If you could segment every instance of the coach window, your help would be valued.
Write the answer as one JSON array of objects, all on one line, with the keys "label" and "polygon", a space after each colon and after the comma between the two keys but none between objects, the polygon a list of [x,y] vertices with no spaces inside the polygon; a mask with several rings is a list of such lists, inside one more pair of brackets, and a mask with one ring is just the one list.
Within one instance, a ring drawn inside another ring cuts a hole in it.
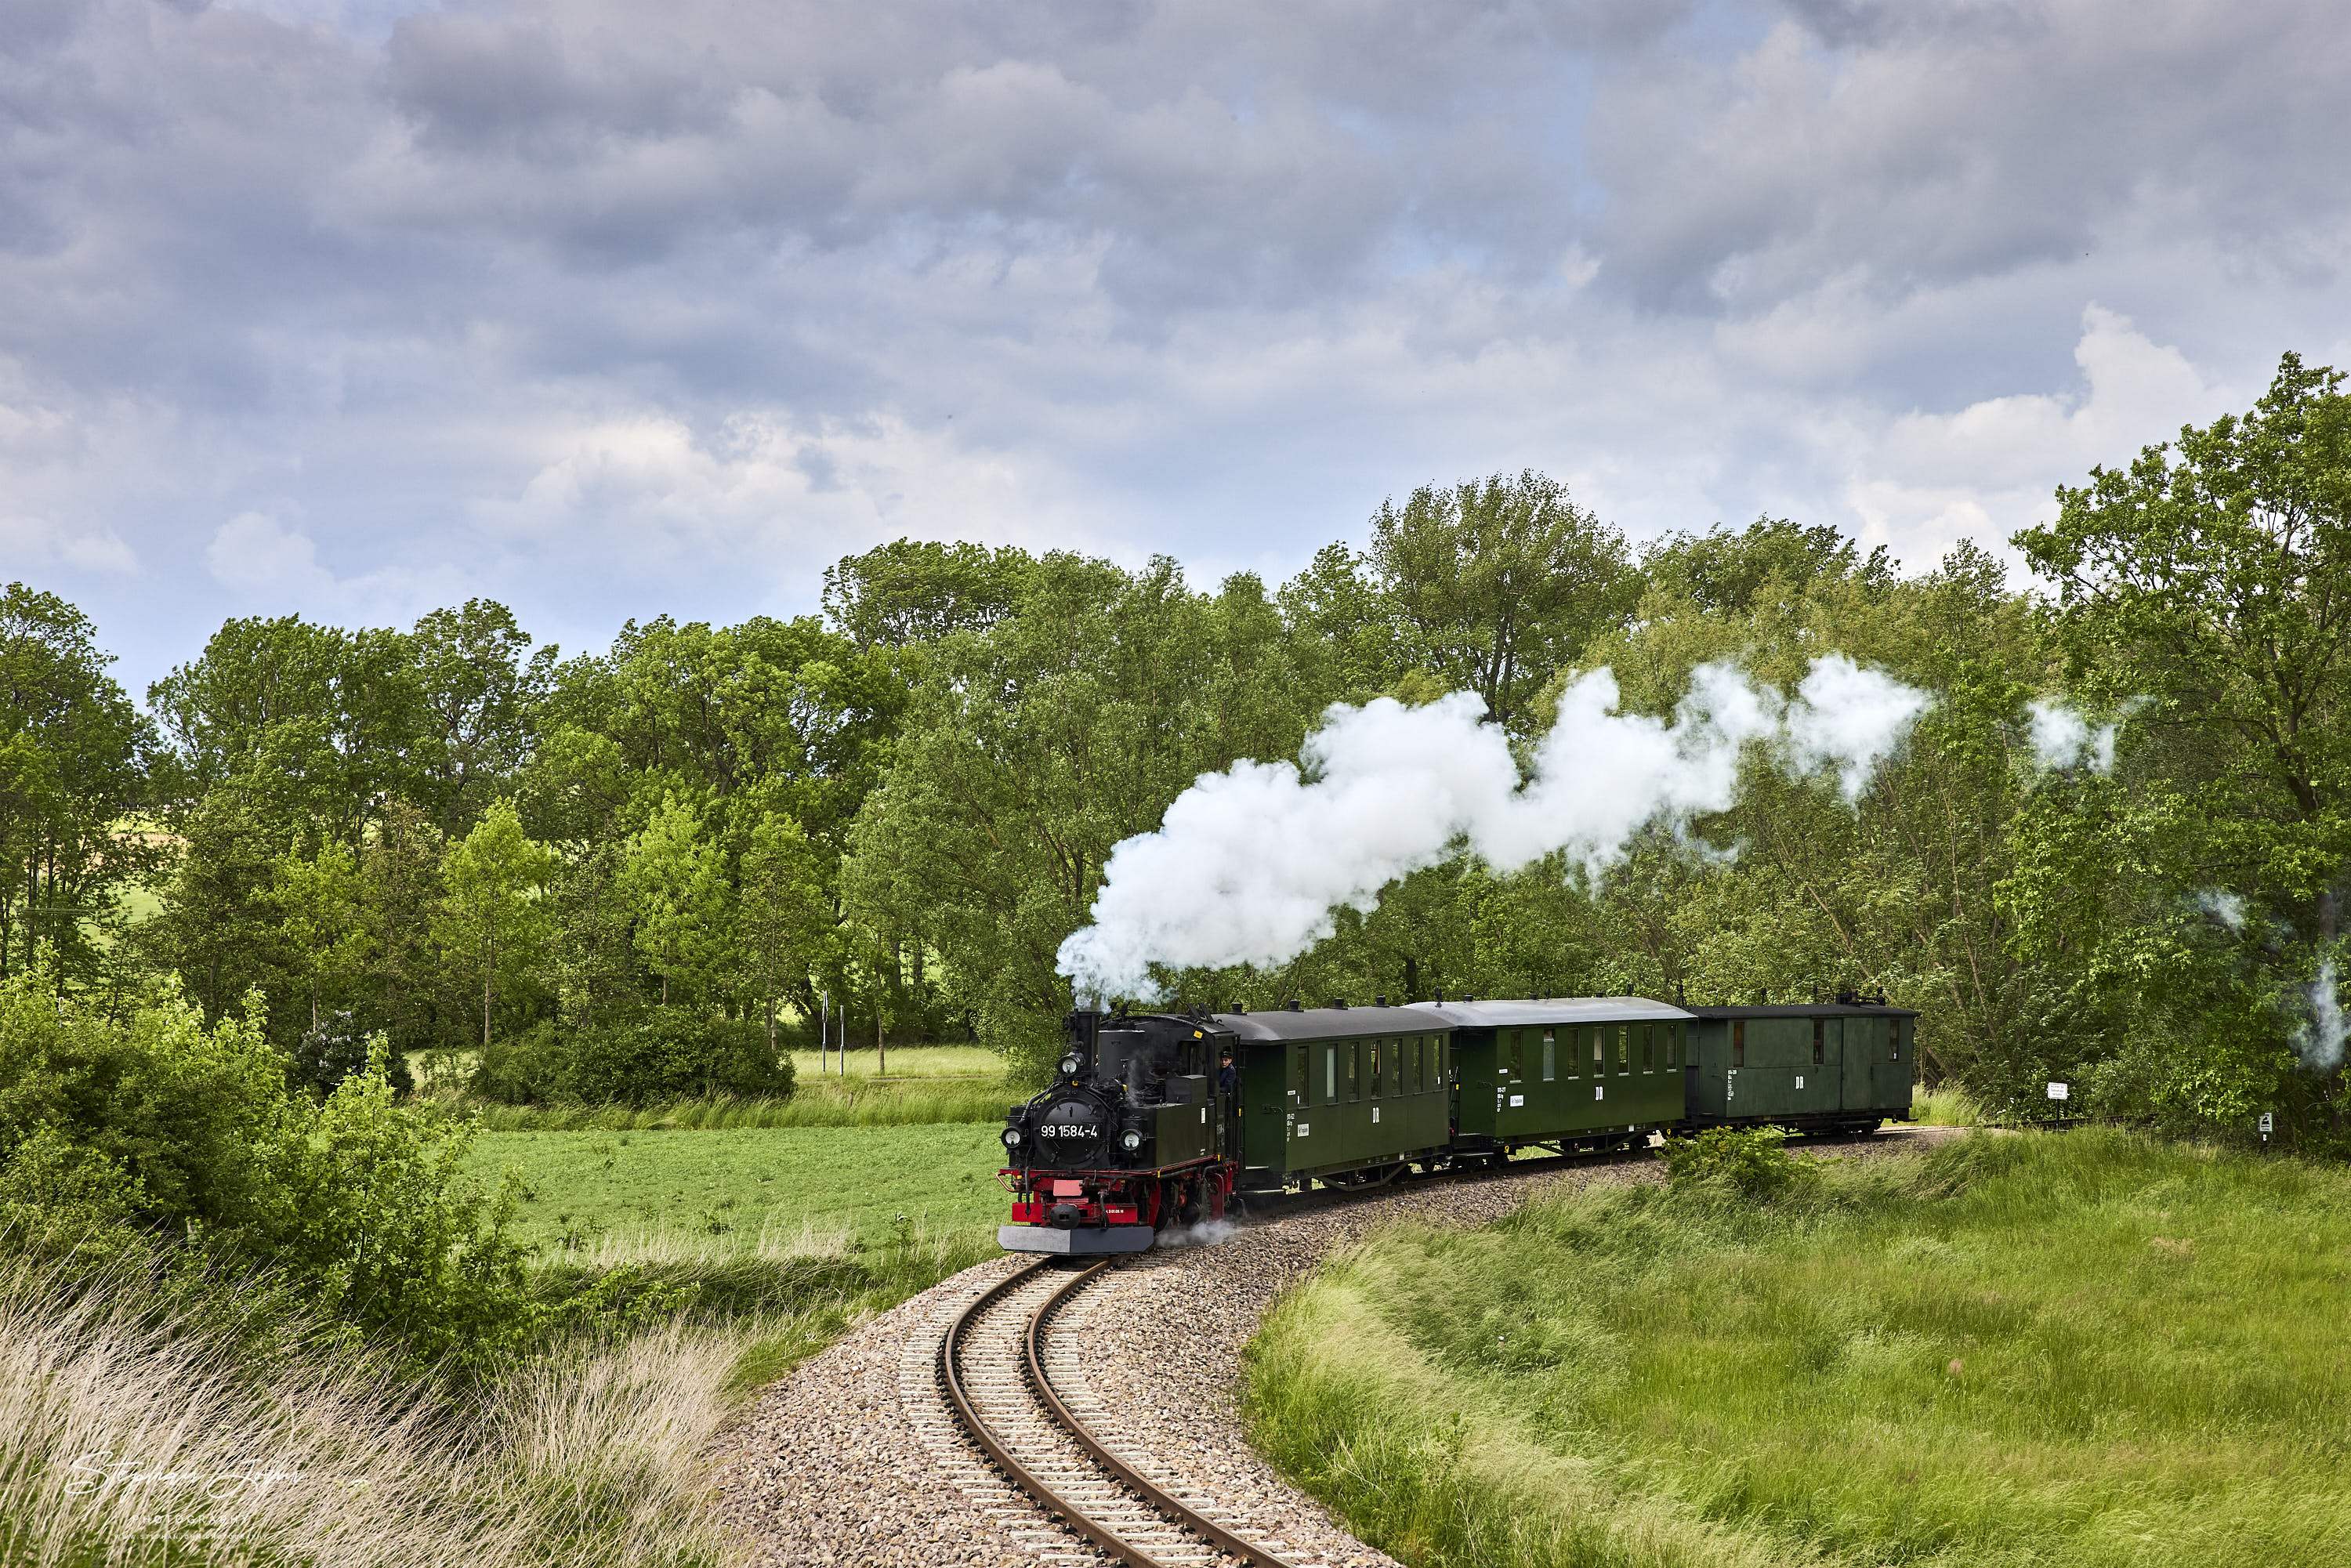
[{"label": "coach window", "polygon": [[1341,1048],[1344,1057],[1347,1093],[1349,1103],[1361,1100],[1361,1041],[1348,1043]]},{"label": "coach window", "polygon": [[1732,1067],[1744,1068],[1745,1040],[1744,1020],[1734,1020],[1731,1025],[1732,1045]]},{"label": "coach window", "polygon": [[1541,1079],[1546,1082],[1553,1081],[1556,1077],[1555,1030],[1547,1029],[1542,1035],[1541,1067]]},{"label": "coach window", "polygon": [[1816,1017],[1812,1020],[1813,1033],[1812,1061],[1814,1065],[1824,1065],[1824,1019]]},{"label": "coach window", "polygon": [[1430,1081],[1433,1065],[1434,1041],[1432,1037],[1415,1036],[1414,1040],[1414,1066],[1416,1092],[1426,1092],[1432,1087]]},{"label": "coach window", "polygon": [[1668,1067],[1678,1069],[1683,1065],[1684,1023],[1680,1020],[1675,1020],[1670,1027]]},{"label": "coach window", "polygon": [[1599,1026],[1592,1026],[1590,1032],[1590,1040],[1593,1076],[1598,1077],[1604,1075],[1605,1071],[1604,1053],[1604,1030]]},{"label": "coach window", "polygon": [[1371,1099],[1379,1099],[1384,1096],[1384,1071],[1387,1053],[1385,1041],[1376,1040],[1368,1043],[1370,1092]]},{"label": "coach window", "polygon": [[1629,1073],[1631,1070],[1631,1032],[1629,1025],[1620,1024],[1615,1028],[1615,1071],[1620,1075]]},{"label": "coach window", "polygon": [[1901,1060],[1900,1047],[1902,1020],[1896,1019],[1888,1019],[1888,1031],[1891,1047],[1890,1060],[1896,1061]]},{"label": "coach window", "polygon": [[1336,1103],[1338,1099],[1337,1078],[1338,1046],[1333,1045],[1325,1047],[1325,1090],[1322,1103],[1326,1104]]},{"label": "coach window", "polygon": [[1641,1061],[1643,1072],[1655,1071],[1655,1024],[1644,1023],[1642,1030],[1642,1042]]},{"label": "coach window", "polygon": [[1311,1103],[1310,1051],[1302,1045],[1291,1047],[1291,1062],[1296,1103],[1301,1108]]},{"label": "coach window", "polygon": [[1523,1074],[1523,1036],[1520,1030],[1510,1030],[1504,1036],[1507,1046],[1507,1058],[1510,1075],[1515,1078]]}]

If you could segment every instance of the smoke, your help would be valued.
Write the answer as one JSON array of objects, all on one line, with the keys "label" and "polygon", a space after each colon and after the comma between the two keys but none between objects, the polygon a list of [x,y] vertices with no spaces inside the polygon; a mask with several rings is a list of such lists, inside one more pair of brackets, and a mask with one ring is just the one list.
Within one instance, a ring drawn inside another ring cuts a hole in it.
[{"label": "smoke", "polygon": [[2312,1017],[2297,1025],[2294,1035],[2295,1047],[2306,1066],[2320,1073],[2332,1071],[2344,1061],[2346,1029],[2344,1012],[2337,988],[2337,975],[2332,956],[2320,960],[2317,977],[2308,991]]},{"label": "smoke", "polygon": [[2030,738],[2041,768],[2064,768],[2085,764],[2101,776],[2112,773],[2118,726],[2113,723],[2093,727],[2086,718],[2064,704],[2052,701],[2029,703]]},{"label": "smoke", "polygon": [[2226,925],[2231,931],[2241,933],[2245,925],[2245,900],[2240,895],[2221,890],[2203,889],[2194,893],[2193,901],[2206,915]]},{"label": "smoke", "polygon": [[[2307,988],[2298,988],[2273,998],[2272,1005],[2293,1019],[2292,1042],[2305,1066],[2319,1073],[2332,1072],[2344,1061],[2346,1038],[2351,1038],[2338,990],[2338,977],[2334,956],[2321,956],[2315,978]],[[2243,934],[2247,927],[2247,904],[2242,896],[2221,890],[2199,889],[2191,897],[2197,908],[2234,933]],[[2291,928],[2274,920],[2269,924],[2273,941],[2291,938]]]},{"label": "smoke", "polygon": [[1416,708],[1383,697],[1361,707],[1335,704],[1302,748],[1311,779],[1290,764],[1242,761],[1225,773],[1203,776],[1169,807],[1160,830],[1125,840],[1113,851],[1090,925],[1061,944],[1058,967],[1083,992],[1150,998],[1148,967],[1278,966],[1333,934],[1338,906],[1370,912],[1386,883],[1469,850],[1503,873],[1562,851],[1595,877],[1621,859],[1634,834],[1655,824],[1680,832],[1693,817],[1731,805],[1741,752],[1750,742],[1769,742],[1782,766],[1795,775],[1831,770],[1849,803],[1930,702],[1928,695],[1834,654],[1816,661],[1792,701],[1724,664],[1700,666],[1671,721],[1615,713],[1620,689],[1607,668],[1587,673],[1566,690],[1524,785],[1502,731],[1479,722],[1484,705],[1466,692]]},{"label": "smoke", "polygon": [[1191,1225],[1164,1228],[1155,1233],[1155,1245],[1161,1248],[1211,1247],[1221,1245],[1239,1233],[1241,1227],[1230,1220],[1211,1218]]}]

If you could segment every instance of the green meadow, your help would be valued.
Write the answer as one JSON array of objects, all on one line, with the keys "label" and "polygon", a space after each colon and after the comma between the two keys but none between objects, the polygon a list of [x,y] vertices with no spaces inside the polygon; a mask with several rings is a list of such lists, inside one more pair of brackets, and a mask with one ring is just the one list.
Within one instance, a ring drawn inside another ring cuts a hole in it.
[{"label": "green meadow", "polygon": [[1477,1231],[1395,1228],[1357,1247],[1280,1301],[1250,1349],[1246,1396],[1254,1440],[1371,1542],[1418,1568],[1629,1564],[2330,1564],[2351,1561],[2351,1395],[2342,1327],[2351,1313],[2351,1176],[2338,1169],[2168,1146],[2120,1133],[1971,1136],[1915,1158],[1841,1164],[1762,1204],[1702,1186],[1639,1187],[1563,1197]]},{"label": "green meadow", "polygon": [[1008,1200],[995,1181],[1000,1150],[995,1124],[956,1123],[895,1126],[793,1127],[645,1132],[486,1131],[477,1134],[470,1157],[473,1173],[493,1182],[509,1169],[521,1176],[528,1195],[517,1214],[516,1235],[544,1247],[544,1257],[591,1262],[830,1252],[851,1239],[872,1245],[896,1238],[908,1227],[925,1239],[991,1237]]}]

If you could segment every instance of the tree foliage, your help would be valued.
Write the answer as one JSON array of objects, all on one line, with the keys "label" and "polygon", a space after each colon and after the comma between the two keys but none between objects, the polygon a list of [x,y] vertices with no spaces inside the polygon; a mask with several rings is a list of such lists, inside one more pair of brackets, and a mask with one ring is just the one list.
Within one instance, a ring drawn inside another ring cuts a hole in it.
[{"label": "tree foliage", "polygon": [[[1728,660],[1785,689],[1834,651],[1927,690],[1934,704],[1857,799],[1754,762],[1727,811],[1635,841],[1599,877],[1554,862],[1504,875],[1465,857],[1411,874],[1279,969],[1167,975],[1181,1005],[1606,991],[1700,1000],[1788,999],[1857,984],[1921,1009],[1921,1063],[2001,1108],[2064,1076],[2100,1107],[2213,1126],[2276,1108],[2297,1138],[2339,1137],[2339,890],[2346,858],[2345,644],[2351,424],[2339,375],[2288,358],[2261,402],[2060,493],[2056,520],[2017,539],[2050,593],[2038,598],[1973,544],[1913,573],[1828,527],[1771,517],[1630,545],[1554,480],[1531,471],[1419,487],[1271,588],[1247,573],[1201,590],[1175,566],[902,538],[835,563],[817,618],[629,622],[605,649],[562,657],[486,600],[429,613],[404,630],[235,619],[149,692],[152,730],[113,685],[78,611],[20,584],[0,608],[0,974],[45,965],[74,996],[116,1007],[168,976],[207,1030],[254,1029],[313,1089],[340,1091],[360,1042],[382,1036],[393,1056],[466,1050],[477,1090],[522,1098],[641,1096],[664,1086],[775,1091],[818,1015],[855,1038],[981,1038],[1018,1058],[1040,1049],[1071,999],[1055,955],[1089,915],[1110,855],[1201,775],[1244,759],[1292,759],[1332,703],[1472,691],[1524,756],[1573,680],[1606,664],[1629,712],[1668,714],[1702,663]],[[55,1192],[162,1191],[126,1150],[63,1155],[47,1145],[24,1181]],[[2114,742],[2064,757],[2043,743],[2054,703]]]}]

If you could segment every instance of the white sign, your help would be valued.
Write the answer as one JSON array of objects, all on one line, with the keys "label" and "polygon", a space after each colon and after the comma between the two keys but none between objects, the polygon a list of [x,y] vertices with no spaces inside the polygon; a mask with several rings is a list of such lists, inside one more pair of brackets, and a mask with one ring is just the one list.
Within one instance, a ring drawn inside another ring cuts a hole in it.
[{"label": "white sign", "polygon": [[2053,1101],[2064,1101],[2070,1098],[2070,1089],[2068,1083],[2054,1082],[2047,1083],[2047,1097]]},{"label": "white sign", "polygon": [[2273,1131],[2273,1113],[2264,1112],[2260,1114],[2258,1131],[2263,1134],[2269,1134]]}]

